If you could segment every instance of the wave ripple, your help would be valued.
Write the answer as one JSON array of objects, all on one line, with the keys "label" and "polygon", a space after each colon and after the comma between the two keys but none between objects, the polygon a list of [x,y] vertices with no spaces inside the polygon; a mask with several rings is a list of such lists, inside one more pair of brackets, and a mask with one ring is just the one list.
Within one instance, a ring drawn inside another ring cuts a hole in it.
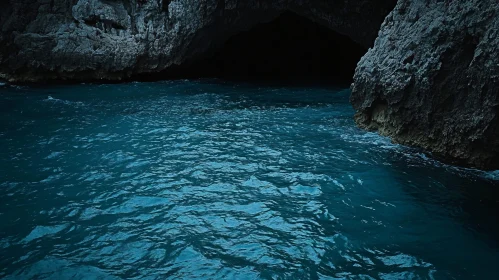
[{"label": "wave ripple", "polygon": [[493,213],[498,213],[497,184],[494,174],[450,167],[428,159],[418,151],[392,144],[385,138],[357,129],[352,120],[353,112],[348,102],[349,90],[335,88],[301,88],[225,83],[217,81],[178,81],[174,82],[2,89],[0,140],[1,148],[0,203],[0,276],[9,279],[367,279],[493,279],[497,272],[499,231]]}]

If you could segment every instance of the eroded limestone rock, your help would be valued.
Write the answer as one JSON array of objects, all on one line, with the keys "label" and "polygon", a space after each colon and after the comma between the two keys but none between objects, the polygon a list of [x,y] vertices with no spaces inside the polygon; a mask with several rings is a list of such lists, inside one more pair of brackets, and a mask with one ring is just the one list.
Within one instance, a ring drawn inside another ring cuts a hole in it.
[{"label": "eroded limestone rock", "polygon": [[399,0],[395,9],[385,20],[374,46],[359,62],[354,79],[351,101],[356,111],[355,119],[360,126],[389,136],[397,142],[424,148],[436,155],[454,163],[488,169],[499,169],[499,5],[496,0],[437,0],[421,1]]},{"label": "eroded limestone rock", "polygon": [[382,21],[395,4],[395,0],[338,0],[332,1],[312,0],[117,0],[9,0],[0,2],[0,77],[12,81],[20,82],[56,79],[81,80],[120,80],[140,74],[158,72],[203,55],[209,50],[222,45],[230,36],[264,22],[270,21],[285,11],[292,11],[348,36],[366,46],[372,45]]}]

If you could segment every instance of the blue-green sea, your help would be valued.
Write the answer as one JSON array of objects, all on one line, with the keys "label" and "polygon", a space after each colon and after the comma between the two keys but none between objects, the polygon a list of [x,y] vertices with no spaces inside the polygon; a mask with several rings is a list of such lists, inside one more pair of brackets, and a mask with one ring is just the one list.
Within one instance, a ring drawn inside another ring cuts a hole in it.
[{"label": "blue-green sea", "polygon": [[277,84],[227,82],[216,80],[181,80],[144,83],[0,87],[0,278],[9,279],[388,279],[499,279],[499,173],[458,168],[440,163],[418,150],[393,144],[386,138],[358,129],[354,123],[348,88],[329,86],[296,86]]}]

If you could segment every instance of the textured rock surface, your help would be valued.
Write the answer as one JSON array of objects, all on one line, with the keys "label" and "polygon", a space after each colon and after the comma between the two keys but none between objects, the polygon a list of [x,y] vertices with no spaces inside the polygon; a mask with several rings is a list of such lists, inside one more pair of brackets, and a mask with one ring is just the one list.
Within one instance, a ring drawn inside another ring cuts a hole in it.
[{"label": "textured rock surface", "polygon": [[[261,23],[270,21],[285,11],[290,11],[310,19],[349,37],[367,47],[372,45],[382,21],[395,4],[395,0],[330,0],[97,0],[7,0],[0,3],[0,78],[18,82],[49,80],[120,80],[140,75],[174,69],[178,65],[186,65],[218,48],[231,36]],[[355,74],[351,100],[356,112],[355,119],[360,126],[391,137],[397,142],[421,147],[455,163],[489,169],[499,169],[499,13],[498,0],[431,0],[419,1],[399,0],[396,7],[385,20],[375,44],[359,63]]]},{"label": "textured rock surface", "polygon": [[355,119],[360,126],[390,136],[397,142],[421,147],[455,163],[489,169],[499,169],[499,3],[495,0],[435,0],[421,1],[399,0],[395,9],[385,20],[374,46],[359,63],[355,74],[351,101],[357,112]]},{"label": "textured rock surface", "polygon": [[394,6],[396,0],[337,0],[333,1],[313,0],[138,0],[9,0],[0,2],[0,77],[13,81],[35,81],[52,79],[88,80],[99,79],[118,80],[140,74],[161,71],[175,65],[180,65],[221,45],[232,35],[262,22],[270,21],[286,10],[302,15],[350,37],[365,46],[372,45],[383,19]]}]

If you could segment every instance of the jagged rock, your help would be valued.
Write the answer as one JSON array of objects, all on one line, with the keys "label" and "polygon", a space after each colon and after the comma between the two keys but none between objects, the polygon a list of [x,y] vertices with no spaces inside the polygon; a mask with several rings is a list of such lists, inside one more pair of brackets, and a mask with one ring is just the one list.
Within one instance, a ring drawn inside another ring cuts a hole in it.
[{"label": "jagged rock", "polygon": [[[395,0],[339,0],[333,1],[311,0],[88,0],[9,0],[0,2],[0,78],[14,82],[53,80],[120,80],[146,73],[156,73],[197,59],[218,48],[231,36],[261,23],[270,21],[285,11],[290,11],[319,23],[368,47],[372,45],[382,21],[395,4]],[[499,38],[499,3],[495,0],[431,0],[421,1],[399,0],[395,9],[386,17],[375,44],[358,64],[353,84],[351,101],[356,111],[355,120],[362,127],[392,137],[396,142],[421,147],[455,163],[489,169],[499,169],[499,93]]]},{"label": "jagged rock", "polygon": [[356,111],[355,120],[362,127],[392,137],[396,142],[421,147],[437,156],[454,163],[488,169],[499,169],[499,3],[495,0],[435,0],[421,1],[399,0],[393,12],[388,15],[383,24],[374,46],[359,62],[354,79],[351,101]]},{"label": "jagged rock", "polygon": [[285,11],[292,11],[348,36],[367,47],[372,45],[382,21],[395,4],[395,0],[339,0],[333,1],[309,0],[141,0],[9,0],[0,2],[0,78],[16,82],[36,81],[53,79],[86,80],[104,79],[109,80],[118,80],[145,73],[158,72],[194,59],[223,44],[230,36],[264,22],[270,21]]}]

